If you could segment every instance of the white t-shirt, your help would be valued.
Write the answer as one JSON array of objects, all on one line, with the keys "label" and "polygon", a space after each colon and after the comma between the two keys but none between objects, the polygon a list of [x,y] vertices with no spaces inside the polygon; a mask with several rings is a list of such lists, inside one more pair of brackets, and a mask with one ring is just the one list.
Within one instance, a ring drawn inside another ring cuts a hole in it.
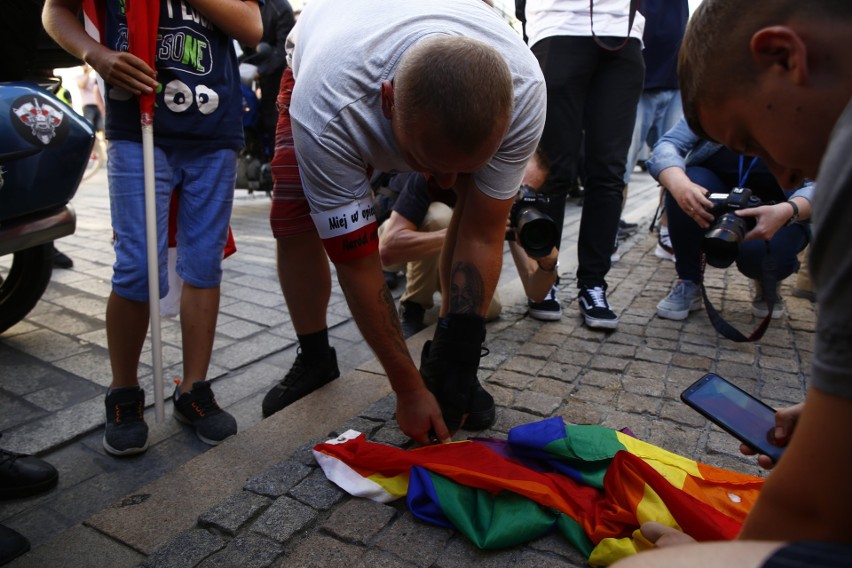
[{"label": "white t-shirt", "polygon": [[[629,21],[630,0],[594,0],[592,13],[589,0],[527,0],[525,8],[526,28],[530,46],[545,38],[559,36],[592,36],[592,30],[597,37],[616,37],[625,38],[628,31]],[[642,40],[645,18],[637,10],[629,36]]]},{"label": "white t-shirt", "polygon": [[288,56],[296,79],[290,109],[293,133],[303,186],[321,235],[325,237],[320,213],[330,214],[345,205],[358,203],[365,212],[370,194],[367,170],[391,172],[411,171],[402,157],[392,132],[390,120],[383,115],[380,94],[382,80],[391,80],[402,56],[417,41],[437,34],[458,35],[480,40],[493,46],[504,56],[514,78],[515,107],[511,124],[500,148],[489,164],[474,175],[477,187],[486,194],[497,199],[509,199],[517,194],[525,165],[537,146],[544,124],[546,101],[546,90],[539,64],[517,33],[481,0],[312,0],[302,13],[288,40]]}]

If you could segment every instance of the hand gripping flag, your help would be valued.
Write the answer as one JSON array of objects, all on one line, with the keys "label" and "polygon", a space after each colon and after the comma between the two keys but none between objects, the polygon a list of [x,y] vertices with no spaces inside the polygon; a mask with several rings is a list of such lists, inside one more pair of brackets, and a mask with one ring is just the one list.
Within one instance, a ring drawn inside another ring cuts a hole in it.
[{"label": "hand gripping flag", "polygon": [[508,441],[474,440],[404,450],[367,441],[363,435],[350,431],[337,439],[315,446],[314,453],[326,476],[351,494],[385,502],[405,495],[411,512],[423,520],[459,530],[481,548],[498,548],[522,544],[555,529],[588,558],[591,565],[604,567],[649,545],[637,531],[642,522],[653,520],[682,529],[699,541],[731,539],[737,535],[763,484],[763,479],[701,464],[613,430],[597,426],[567,426],[559,417],[512,429]]}]

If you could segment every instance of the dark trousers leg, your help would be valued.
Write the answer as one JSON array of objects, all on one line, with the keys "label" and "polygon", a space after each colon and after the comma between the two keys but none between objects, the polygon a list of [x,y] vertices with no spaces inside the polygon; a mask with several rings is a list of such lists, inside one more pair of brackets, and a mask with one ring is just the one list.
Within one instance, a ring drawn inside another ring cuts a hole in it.
[{"label": "dark trousers leg", "polygon": [[623,198],[625,164],[632,137],[637,107],[644,81],[644,65],[638,40],[631,40],[621,51],[609,52],[599,48],[598,64],[589,87],[584,114],[586,176],[583,208],[578,243],[578,286],[606,286],[605,278],[611,266],[610,258],[614,247]]},{"label": "dark trousers leg", "polygon": [[623,50],[610,52],[599,47],[591,37],[552,37],[538,42],[531,48],[542,68],[548,88],[547,119],[540,144],[552,165],[546,192],[565,195],[576,178],[580,147],[585,128],[585,193],[578,248],[579,260],[578,281],[580,285],[604,285],[616,236],[621,207],[626,156],[630,145],[637,106],[644,80],[644,65],[638,40],[631,40]]},{"label": "dark trousers leg", "polygon": [[[796,224],[789,226],[781,227],[769,241],[769,252],[774,260],[776,271],[775,278],[779,283],[799,269],[798,253],[806,247],[809,241],[809,233],[806,227],[800,224]],[[741,244],[739,253],[736,260],[738,270],[744,275],[752,279],[761,279],[764,259],[767,253],[766,241],[746,241]]]}]

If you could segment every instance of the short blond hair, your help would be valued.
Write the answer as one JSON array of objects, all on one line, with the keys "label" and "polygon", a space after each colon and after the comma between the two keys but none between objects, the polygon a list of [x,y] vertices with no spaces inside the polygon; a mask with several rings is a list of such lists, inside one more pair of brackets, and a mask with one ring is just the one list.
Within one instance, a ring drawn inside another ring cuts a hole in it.
[{"label": "short blond hair", "polygon": [[690,127],[697,134],[709,139],[698,118],[698,105],[717,104],[753,85],[757,79],[750,50],[751,37],[759,30],[769,26],[786,24],[795,18],[845,20],[852,18],[852,0],[703,0],[688,22],[679,55],[678,72],[684,115]]},{"label": "short blond hair", "polygon": [[411,125],[423,117],[436,123],[454,149],[465,151],[477,148],[493,133],[495,127],[511,115],[514,103],[512,75],[504,58],[492,47],[480,41],[460,36],[441,35],[427,38],[418,42],[405,53],[394,76],[394,102],[396,109],[395,119],[401,120],[403,125]]}]

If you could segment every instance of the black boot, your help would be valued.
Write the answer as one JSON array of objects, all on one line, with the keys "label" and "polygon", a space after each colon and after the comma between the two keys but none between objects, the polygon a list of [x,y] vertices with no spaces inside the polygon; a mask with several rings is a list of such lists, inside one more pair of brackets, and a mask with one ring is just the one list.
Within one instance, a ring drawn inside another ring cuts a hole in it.
[{"label": "black boot", "polygon": [[427,387],[436,398],[441,408],[445,424],[451,433],[459,429],[465,414],[469,413],[473,401],[480,387],[477,376],[482,347],[485,337],[485,325],[483,317],[466,315],[451,314],[438,323],[433,340],[426,342],[422,351],[420,372]]},{"label": "black boot", "polygon": [[481,385],[477,379],[468,410],[468,415],[464,422],[462,428],[469,431],[479,431],[484,430],[492,426],[496,421],[496,406],[493,398]]},{"label": "black boot", "polygon": [[58,472],[50,463],[38,458],[10,452],[0,449],[0,500],[16,499],[41,493],[54,487],[58,481]]},{"label": "black boot", "polygon": [[0,525],[0,566],[4,565],[30,550],[30,543],[24,536],[5,526]]},{"label": "black boot", "polygon": [[408,300],[401,302],[399,312],[401,326],[404,338],[407,339],[425,328],[424,320],[425,310],[421,304]]}]

